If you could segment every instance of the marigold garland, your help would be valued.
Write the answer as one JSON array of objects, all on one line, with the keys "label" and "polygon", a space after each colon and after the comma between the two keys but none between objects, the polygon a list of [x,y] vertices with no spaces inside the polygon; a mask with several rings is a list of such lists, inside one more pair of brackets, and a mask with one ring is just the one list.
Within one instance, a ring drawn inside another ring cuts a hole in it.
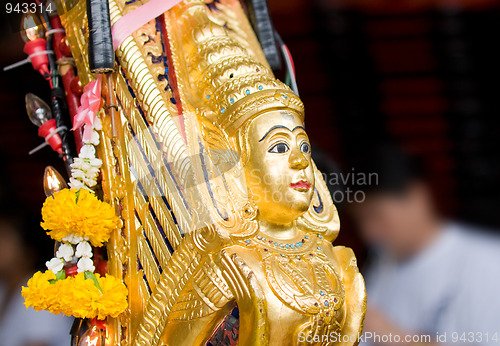
[{"label": "marigold garland", "polygon": [[61,313],[68,316],[73,316],[79,318],[93,318],[104,319],[109,316],[116,317],[120,314],[128,307],[127,298],[127,289],[120,279],[109,275],[102,277],[98,274],[94,274],[100,287],[98,288],[92,279],[86,278],[84,273],[80,273],[73,277],[68,277],[62,280],[53,281],[57,278],[52,271],[48,270],[43,273],[38,271],[28,282],[27,287],[22,287],[22,295],[25,299],[25,305],[33,307],[36,311],[46,310],[52,313],[57,314]]},{"label": "marigold garland", "polygon": [[44,221],[40,225],[46,230],[51,230],[46,233],[57,241],[62,241],[64,237],[73,234],[89,240],[93,246],[100,247],[109,239],[111,231],[120,227],[120,219],[115,215],[115,211],[111,205],[98,199],[94,193],[84,189],[76,190],[64,189],[57,192],[52,196],[47,198],[42,209],[42,216]]},{"label": "marigold garland", "polygon": [[[99,200],[91,189],[96,185],[102,163],[96,156],[95,146],[99,144],[99,134],[96,130],[102,129],[99,118],[95,116],[98,107],[90,113],[85,107],[80,107],[79,111],[85,118],[78,118],[79,123],[72,129],[78,128],[86,122],[82,148],[71,166],[70,189],[60,190],[47,198],[42,209],[43,221],[41,225],[51,237],[59,242],[53,258],[45,263],[49,271],[37,272],[28,282],[27,287],[22,287],[22,294],[25,299],[25,305],[38,311],[45,310],[55,314],[62,314],[79,318],[96,318],[104,321],[108,316],[116,317],[128,307],[127,296],[128,291],[124,283],[118,278],[108,275],[104,277],[94,273],[95,269],[91,244],[95,247],[100,247],[109,240],[112,231],[121,227],[121,221],[110,204]],[[96,92],[96,98],[100,95],[100,79],[86,86]],[[78,275],[66,277],[66,273],[74,273],[76,269]]]}]

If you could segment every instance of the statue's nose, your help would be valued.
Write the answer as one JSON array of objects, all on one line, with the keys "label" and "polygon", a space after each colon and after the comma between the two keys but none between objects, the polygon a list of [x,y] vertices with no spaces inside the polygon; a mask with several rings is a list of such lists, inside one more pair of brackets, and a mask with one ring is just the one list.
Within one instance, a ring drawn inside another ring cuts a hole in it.
[{"label": "statue's nose", "polygon": [[308,167],[309,166],[309,162],[307,159],[300,150],[296,149],[292,149],[291,153],[289,157],[289,163],[291,168],[296,169],[304,169]]}]

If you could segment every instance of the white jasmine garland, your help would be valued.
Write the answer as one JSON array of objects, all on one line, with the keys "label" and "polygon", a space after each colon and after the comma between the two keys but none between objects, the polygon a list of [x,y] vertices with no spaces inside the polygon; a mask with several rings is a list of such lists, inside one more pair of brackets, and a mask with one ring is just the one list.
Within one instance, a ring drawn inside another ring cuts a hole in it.
[{"label": "white jasmine garland", "polygon": [[102,160],[101,160],[97,158],[93,158],[89,160],[90,165],[93,167],[94,167],[98,170],[99,170],[102,164]]},{"label": "white jasmine garland", "polygon": [[76,250],[75,256],[80,258],[81,257],[86,257],[90,258],[93,256],[92,249],[91,245],[86,241],[82,241],[77,245]]},{"label": "white jasmine garland", "polygon": [[74,169],[79,169],[85,171],[95,170],[99,170],[101,165],[102,165],[102,161],[100,159],[94,158],[89,158],[77,157],[79,158],[75,158],[74,163],[70,166]]},{"label": "white jasmine garland", "polygon": [[71,177],[69,182],[68,184],[71,188],[77,190],[84,189],[91,190],[81,181]]},{"label": "white jasmine garland", "polygon": [[85,169],[75,169],[75,171],[79,171],[82,172],[84,177],[97,177],[99,173],[100,169],[100,164],[98,167],[90,166],[89,168]]},{"label": "white jasmine garland", "polygon": [[78,261],[77,265],[77,269],[78,273],[87,271],[94,272],[95,268],[92,260],[88,257],[81,257]]},{"label": "white jasmine garland", "polygon": [[73,245],[65,244],[64,243],[60,245],[56,253],[56,257],[64,259],[64,261],[69,262],[72,260],[74,253]]},{"label": "white jasmine garland", "polygon": [[91,160],[79,157],[74,159],[74,163],[70,166],[75,170],[78,170],[87,171],[92,168],[92,166],[89,161]]},{"label": "white jasmine garland", "polygon": [[97,184],[96,177],[88,177],[90,178],[85,177],[84,179],[83,177],[83,181],[87,186],[92,187],[96,185]]},{"label": "white jasmine garland", "polygon": [[83,139],[83,143],[87,144],[91,144],[95,146],[97,146],[98,145],[100,141],[99,140],[99,134],[94,130],[92,130],[92,135],[90,139],[91,140],[87,140]]},{"label": "white jasmine garland", "polygon": [[90,144],[85,144],[87,145],[82,146],[81,150],[80,148],[79,158],[85,158],[90,159],[95,158],[95,152],[96,154],[95,148],[94,146]]},{"label": "white jasmine garland", "polygon": [[63,259],[55,257],[48,261],[46,263],[47,268],[53,272],[55,274],[56,274],[63,269],[64,265],[64,263]]},{"label": "white jasmine garland", "polygon": [[102,130],[102,124],[99,118],[100,117],[95,117],[93,125],[93,129],[96,130]]},{"label": "white jasmine garland", "polygon": [[93,145],[87,144],[82,147],[78,158],[75,158],[74,163],[71,165],[72,169],[72,176],[69,184],[71,188],[76,189],[86,188],[90,190],[89,188],[95,186],[97,183],[97,178],[99,174],[101,165],[102,165],[102,160],[95,158],[95,149]]},{"label": "white jasmine garland", "polygon": [[70,234],[63,238],[62,237],[62,241],[65,242],[76,245],[84,240],[83,238],[79,236],[75,236],[74,234]]},{"label": "white jasmine garland", "polygon": [[86,177],[86,173],[79,169],[72,169],[72,177],[76,179],[82,179]]},{"label": "white jasmine garland", "polygon": [[[102,124],[97,116],[94,121],[91,138],[82,140],[84,144],[81,149],[78,156],[71,165],[71,176],[69,180],[69,186],[74,190],[86,189],[93,192],[90,188],[96,185],[102,164],[102,160],[96,158],[96,151],[95,146],[99,144],[99,135],[97,131],[102,129]],[[79,259],[77,263],[77,271],[82,272],[89,271],[94,272],[95,268],[92,259],[93,255],[92,248],[88,241],[88,237],[83,238],[70,235],[62,239],[64,241],[76,245],[76,251],[71,253],[71,260],[74,254]],[[69,258],[69,248],[63,248],[56,254],[58,257]],[[53,268],[58,269],[59,264],[54,261]],[[71,249],[73,252],[73,247],[68,245]]]}]

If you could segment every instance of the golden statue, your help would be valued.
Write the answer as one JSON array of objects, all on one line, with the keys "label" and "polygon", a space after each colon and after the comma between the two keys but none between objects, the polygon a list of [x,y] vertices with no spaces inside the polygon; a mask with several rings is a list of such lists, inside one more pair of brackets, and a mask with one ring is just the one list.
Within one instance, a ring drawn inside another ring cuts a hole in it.
[{"label": "golden statue", "polygon": [[[304,126],[304,107],[297,95],[274,77],[239,1],[222,0],[211,3],[201,0],[185,0],[125,39],[116,51],[118,65],[107,87],[107,114],[102,116],[100,155],[104,162],[103,190],[105,199],[116,206],[124,221],[124,229],[116,231],[108,245],[109,271],[124,280],[129,290],[129,310],[109,323],[109,345],[204,345],[235,305],[239,310],[239,345],[348,345],[357,343],[366,309],[364,284],[351,249],[332,245],[339,231],[338,215],[321,175],[311,158],[311,147]],[[80,79],[84,85],[93,78],[86,63],[86,18],[84,1],[61,4],[62,20],[77,64]],[[140,5],[141,1],[109,0],[112,24]]]}]

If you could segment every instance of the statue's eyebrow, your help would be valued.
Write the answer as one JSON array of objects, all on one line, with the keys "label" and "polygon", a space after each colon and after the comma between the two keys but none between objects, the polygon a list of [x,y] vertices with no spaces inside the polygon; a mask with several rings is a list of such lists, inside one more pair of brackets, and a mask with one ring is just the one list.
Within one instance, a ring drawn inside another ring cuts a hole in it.
[{"label": "statue's eyebrow", "polygon": [[303,129],[305,132],[305,128],[302,126],[297,126],[292,130],[291,130],[285,126],[281,125],[275,125],[267,131],[265,135],[259,140],[259,142],[263,141],[268,135],[270,133],[276,129],[277,129],[281,128],[286,129],[291,132],[295,131],[297,129]]}]

